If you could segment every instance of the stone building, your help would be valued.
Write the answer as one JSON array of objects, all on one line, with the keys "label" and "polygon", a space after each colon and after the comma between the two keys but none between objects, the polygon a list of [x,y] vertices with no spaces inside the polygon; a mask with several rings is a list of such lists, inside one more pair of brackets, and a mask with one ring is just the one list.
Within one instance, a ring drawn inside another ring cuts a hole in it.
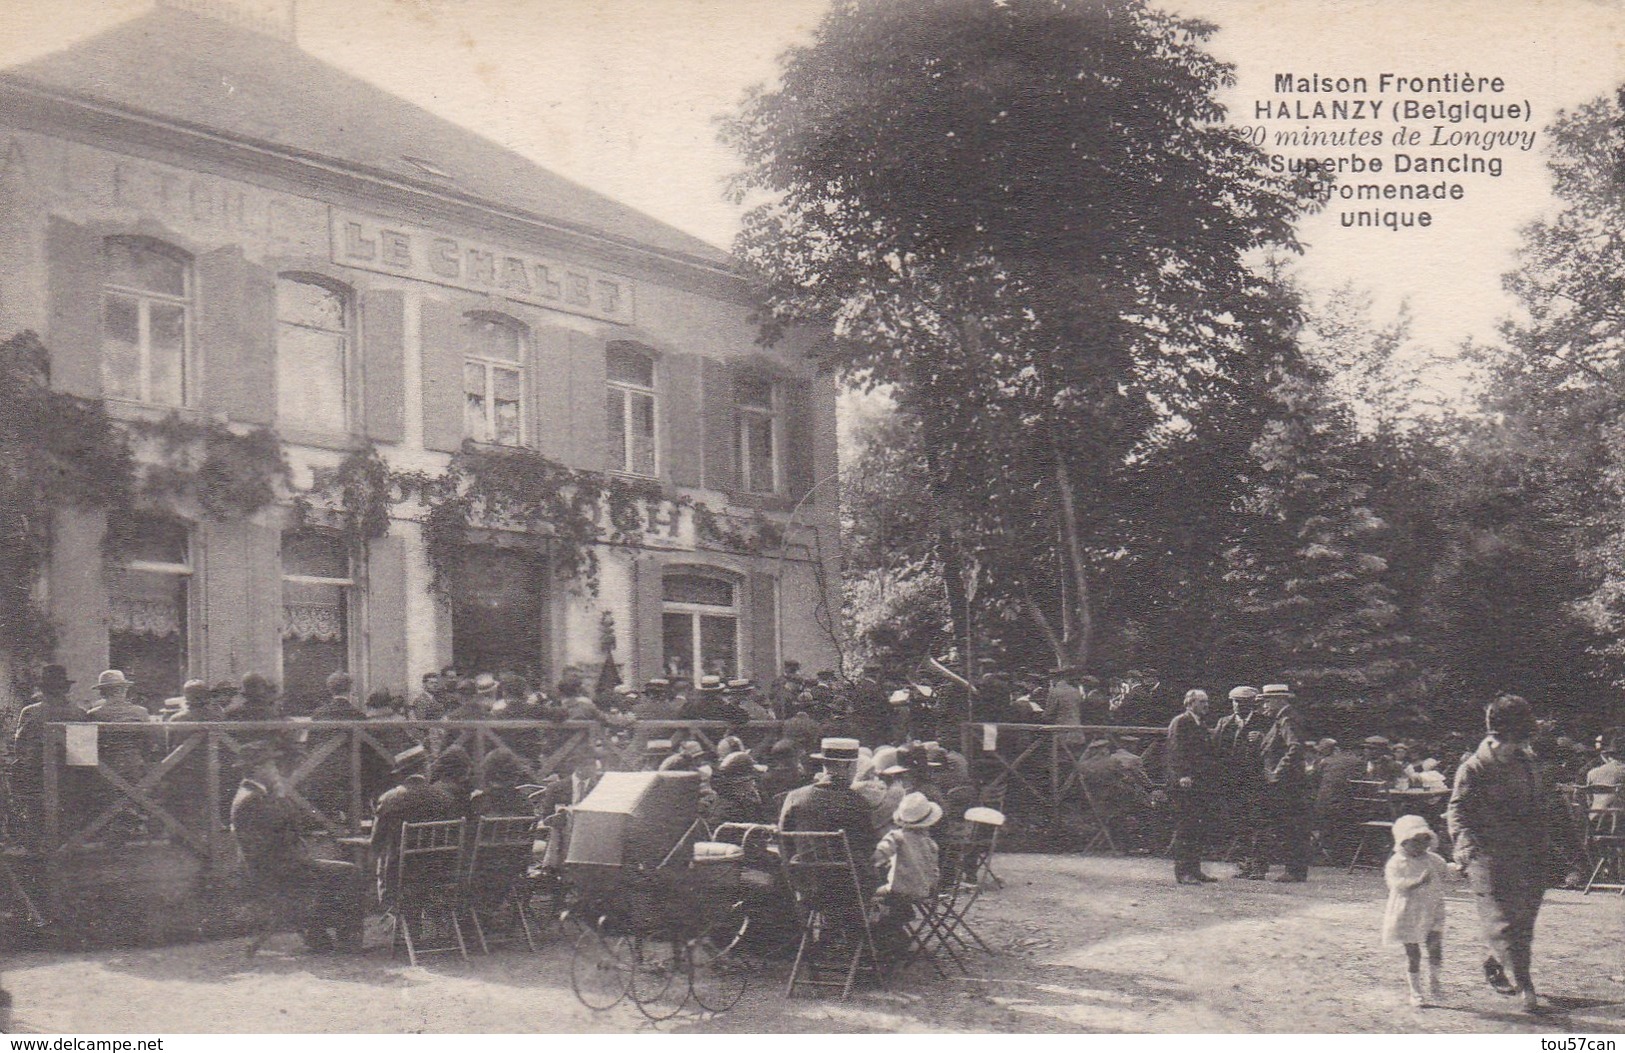
[{"label": "stone building", "polygon": [[[105,515],[57,515],[45,591],[70,673],[84,688],[104,666],[125,668],[156,701],[192,675],[213,681],[259,670],[280,681],[297,708],[333,669],[349,669],[365,689],[411,690],[423,672],[454,663],[461,671],[519,669],[551,681],[568,664],[597,670],[608,643],[627,680],[694,670],[769,677],[786,657],[816,668],[834,659],[814,616],[822,580],[835,580],[835,486],[817,486],[835,472],[835,384],[808,364],[805,340],[759,349],[746,290],[724,252],[555,175],[471,131],[437,118],[302,52],[287,31],[189,10],[177,0],[67,49],[0,73],[0,336],[33,329],[51,352],[53,387],[102,401],[116,420],[222,422],[235,433],[272,428],[293,471],[279,501],[244,517],[208,516],[194,501],[153,499],[120,513],[118,562],[104,554]],[[597,593],[554,572],[546,533],[478,528],[444,588],[433,588],[418,507],[399,504],[385,536],[363,543],[339,531],[302,529],[290,499],[368,443],[394,468],[439,473],[468,439],[484,450],[526,449],[571,467],[658,484],[715,512],[724,526],[773,521],[788,531],[764,551],[720,541],[685,511],[629,544],[600,545]]]}]

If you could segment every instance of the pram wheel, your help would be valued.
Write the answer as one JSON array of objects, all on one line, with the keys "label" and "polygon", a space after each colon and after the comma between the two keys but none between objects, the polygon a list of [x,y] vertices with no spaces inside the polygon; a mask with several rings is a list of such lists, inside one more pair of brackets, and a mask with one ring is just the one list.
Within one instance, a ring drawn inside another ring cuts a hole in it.
[{"label": "pram wheel", "polygon": [[588,927],[577,938],[571,961],[571,985],[578,999],[593,1010],[606,1010],[618,1004],[629,993],[635,957],[632,941],[624,936],[609,936],[597,928]]},{"label": "pram wheel", "polygon": [[634,1001],[645,1016],[654,1021],[666,1020],[680,1012],[687,1000],[689,993],[685,947],[681,940],[639,937],[634,940],[635,959],[630,984],[630,992]]},{"label": "pram wheel", "polygon": [[739,1002],[748,985],[749,966],[739,952],[739,946],[749,926],[749,919],[742,901],[737,903],[705,933],[688,943],[689,984],[692,998],[702,1009],[712,1012],[726,1012]]}]

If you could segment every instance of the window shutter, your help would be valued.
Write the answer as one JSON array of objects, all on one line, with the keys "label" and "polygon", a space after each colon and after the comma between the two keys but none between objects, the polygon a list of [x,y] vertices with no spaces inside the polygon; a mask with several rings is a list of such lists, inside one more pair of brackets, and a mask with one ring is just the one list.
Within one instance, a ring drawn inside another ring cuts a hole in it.
[{"label": "window shutter", "polygon": [[569,368],[572,406],[569,413],[572,435],[572,453],[568,462],[573,468],[602,472],[609,463],[606,417],[607,369],[604,342],[587,334],[570,331],[569,336]]},{"label": "window shutter", "polygon": [[364,294],[360,302],[364,407],[363,422],[365,434],[373,440],[398,444],[404,437],[404,355],[404,295],[398,290],[371,290]]},{"label": "window shutter", "polygon": [[48,222],[47,243],[50,316],[46,342],[50,357],[52,386],[56,389],[89,398],[100,398],[102,288],[106,276],[101,237],[82,227],[53,216]]},{"label": "window shutter", "polygon": [[456,453],[464,439],[461,315],[452,305],[440,301],[425,300],[422,305],[421,328],[423,403],[423,442],[426,449]]},{"label": "window shutter", "polygon": [[797,379],[783,382],[781,386],[784,400],[783,449],[785,479],[789,496],[793,500],[801,500],[815,484],[815,430],[813,408],[813,383],[807,380]]},{"label": "window shutter", "polygon": [[665,453],[671,482],[678,486],[697,487],[702,485],[703,448],[705,440],[701,409],[701,359],[692,354],[668,354],[659,360],[662,403],[660,409],[664,416],[666,449]]},{"label": "window shutter", "polygon": [[635,565],[633,607],[637,624],[636,635],[635,668],[622,673],[627,680],[641,685],[643,681],[663,674],[663,566],[659,558],[646,556],[639,559]]},{"label": "window shutter", "polygon": [[201,364],[201,392],[197,401],[213,412],[224,413],[234,420],[258,424],[271,424],[276,405],[275,318],[275,280],[272,274],[247,262],[238,247],[229,247],[199,256],[195,264],[197,359]]},{"label": "window shutter", "polygon": [[777,640],[777,591],[773,574],[757,572],[749,575],[748,639],[751,647],[752,675],[760,681],[766,682],[776,675],[778,669]]},{"label": "window shutter", "polygon": [[403,696],[409,689],[406,648],[406,618],[405,551],[403,538],[387,535],[369,542],[367,564],[367,648],[366,662],[368,690],[387,689]]},{"label": "window shutter", "polygon": [[705,486],[729,492],[737,489],[738,472],[735,462],[735,436],[737,425],[732,367],[727,363],[705,357],[702,361],[702,409],[704,436],[703,453],[703,471]]},{"label": "window shutter", "polygon": [[[560,328],[538,327],[531,330],[530,351],[531,443],[542,454],[555,460],[563,461],[569,458],[572,403],[568,384],[559,381],[567,375],[571,352],[569,332]],[[599,414],[603,414],[601,395],[598,400]]]}]

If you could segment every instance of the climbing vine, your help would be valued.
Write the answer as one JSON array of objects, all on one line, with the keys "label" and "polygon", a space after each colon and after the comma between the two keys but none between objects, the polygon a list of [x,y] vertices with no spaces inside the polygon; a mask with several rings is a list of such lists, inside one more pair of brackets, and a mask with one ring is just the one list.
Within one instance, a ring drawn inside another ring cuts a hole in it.
[{"label": "climbing vine", "polygon": [[134,471],[131,453],[121,431],[107,417],[100,403],[49,390],[49,354],[34,332],[22,332],[0,344],[0,494],[0,638],[18,673],[49,658],[56,642],[53,626],[36,598],[36,588],[49,558],[52,514],[65,509],[112,509],[129,503],[133,499]]},{"label": "climbing vine", "polygon": [[293,504],[298,523],[307,528],[319,525],[319,507],[330,509],[338,516],[341,532],[351,548],[355,549],[386,534],[389,528],[392,508],[402,497],[397,476],[371,443],[350,452],[334,469],[317,469],[311,490],[296,496]]},{"label": "climbing vine", "polygon": [[269,428],[259,428],[240,435],[221,422],[187,420],[177,412],[157,421],[134,420],[124,424],[151,456],[138,468],[140,496],[153,503],[193,504],[207,517],[221,522],[247,517],[276,501],[280,491],[292,485],[280,438]]}]

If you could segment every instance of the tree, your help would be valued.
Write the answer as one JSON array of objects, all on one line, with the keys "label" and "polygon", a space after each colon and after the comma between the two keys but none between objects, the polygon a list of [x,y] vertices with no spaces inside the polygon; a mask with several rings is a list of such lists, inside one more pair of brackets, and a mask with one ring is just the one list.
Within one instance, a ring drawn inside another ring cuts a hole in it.
[{"label": "tree", "polygon": [[765,341],[798,324],[829,328],[833,363],[858,382],[891,384],[899,405],[919,422],[933,499],[953,509],[960,542],[990,602],[1020,611],[1042,632],[1058,662],[1082,665],[1091,660],[1099,598],[1126,563],[1189,547],[1167,536],[1192,502],[1174,479],[1188,471],[1217,488],[1211,499],[1224,507],[1231,473],[1201,470],[1207,454],[1244,456],[1276,366],[1258,361],[1250,334],[1269,327],[1268,279],[1250,265],[1256,249],[1294,245],[1292,224],[1314,195],[1309,180],[1270,176],[1259,152],[1223,126],[1215,92],[1232,82],[1232,71],[1201,48],[1216,27],[1158,12],[1139,0],[850,0],[827,15],[808,46],[789,51],[778,88],[754,90],[723,132],[745,161],[733,193],[770,198],[748,214],[735,251],[761,281]]}]

